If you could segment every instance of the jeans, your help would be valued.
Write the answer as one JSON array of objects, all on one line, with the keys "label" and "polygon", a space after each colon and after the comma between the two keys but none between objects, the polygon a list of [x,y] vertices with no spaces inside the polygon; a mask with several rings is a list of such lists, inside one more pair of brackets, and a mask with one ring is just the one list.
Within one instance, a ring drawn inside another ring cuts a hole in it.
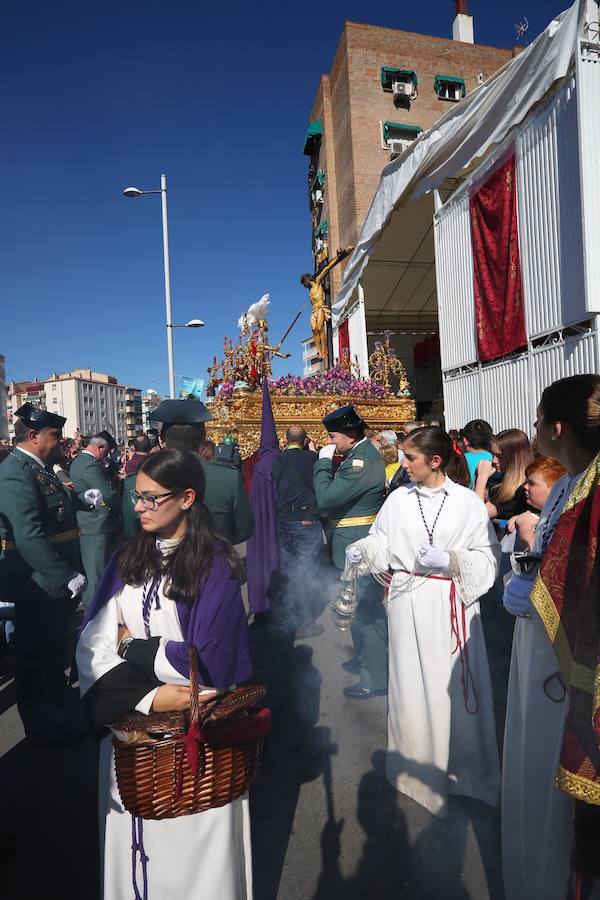
[{"label": "jeans", "polygon": [[302,628],[315,621],[315,600],[318,588],[320,556],[323,544],[323,533],[321,525],[317,522],[304,526],[299,520],[277,524],[280,555],[284,566],[286,605],[292,609],[297,623],[296,628]]}]

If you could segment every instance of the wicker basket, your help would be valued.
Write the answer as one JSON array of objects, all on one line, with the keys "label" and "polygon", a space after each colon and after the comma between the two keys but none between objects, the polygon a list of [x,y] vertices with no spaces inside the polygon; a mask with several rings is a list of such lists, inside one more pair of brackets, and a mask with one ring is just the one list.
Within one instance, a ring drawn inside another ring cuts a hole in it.
[{"label": "wicker basket", "polygon": [[190,680],[193,701],[190,714],[171,713],[146,716],[135,712],[122,717],[110,726],[121,736],[113,735],[117,784],[124,807],[133,815],[146,819],[160,819],[192,814],[223,806],[241,796],[248,790],[262,758],[264,738],[269,728],[270,712],[264,708],[256,708],[265,695],[265,687],[255,685],[236,689],[200,708],[197,700],[198,676],[196,652],[190,648]]}]

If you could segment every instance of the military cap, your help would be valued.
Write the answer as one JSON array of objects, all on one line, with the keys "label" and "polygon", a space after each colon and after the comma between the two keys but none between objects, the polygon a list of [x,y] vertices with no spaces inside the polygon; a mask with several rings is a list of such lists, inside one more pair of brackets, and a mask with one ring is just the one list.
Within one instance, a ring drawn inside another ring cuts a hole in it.
[{"label": "military cap", "polygon": [[195,398],[189,397],[183,400],[171,399],[162,401],[156,409],[152,411],[149,417],[149,421],[160,422],[164,425],[188,425],[199,424],[214,418],[203,403]]},{"label": "military cap", "polygon": [[46,410],[33,406],[30,402],[26,402],[13,414],[18,418],[26,425],[30,428],[37,431],[47,428],[56,428],[62,430],[66,422],[66,418]]},{"label": "military cap", "polygon": [[109,449],[111,452],[115,450],[117,446],[116,442],[113,436],[106,429],[97,433],[95,437],[103,439],[108,445]]},{"label": "military cap", "polygon": [[361,427],[366,427],[366,424],[352,404],[348,404],[330,413],[323,418],[322,422],[328,432],[344,432],[350,430],[354,430]]}]

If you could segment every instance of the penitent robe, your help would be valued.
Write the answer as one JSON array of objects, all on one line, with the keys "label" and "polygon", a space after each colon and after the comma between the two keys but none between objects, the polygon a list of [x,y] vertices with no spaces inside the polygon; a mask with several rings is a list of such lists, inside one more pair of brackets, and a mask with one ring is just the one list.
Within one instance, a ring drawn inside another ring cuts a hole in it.
[{"label": "penitent robe", "polygon": [[[145,586],[123,585],[113,558],[97,592],[80,636],[76,654],[84,711],[94,732],[99,733],[118,716],[134,708],[148,715],[157,689],[162,684],[189,684],[188,646],[191,642],[197,648],[201,681],[206,685],[224,688],[251,676],[251,663],[246,620],[238,581],[232,578],[227,560],[218,555],[194,605],[190,608],[164,597],[162,582],[154,592],[147,620],[151,634],[148,639],[142,609]],[[171,819],[155,820],[135,820],[121,803],[115,776],[111,732],[101,742],[99,770],[99,804],[103,890],[103,900],[129,900],[137,895],[133,883],[143,898],[144,870],[138,855],[132,864],[132,835],[142,836],[148,899],[174,897],[180,900],[203,900],[209,896],[225,900],[252,900],[252,878],[249,812],[247,795],[217,809]],[[125,624],[136,640],[130,645],[131,660],[117,656],[118,625]]]},{"label": "penitent robe", "polygon": [[[483,502],[472,492],[448,480],[435,491],[416,485],[398,488],[387,498],[368,536],[355,543],[363,553],[359,574],[393,572],[388,601],[389,651],[388,745],[385,774],[392,785],[436,815],[446,815],[448,794],[467,795],[494,806],[499,802],[500,774],[489,670],[478,600],[495,582],[500,549]],[[450,569],[426,569],[417,562],[417,549],[429,540],[419,507],[418,498],[430,532],[437,517],[433,533],[433,546],[451,553]]]}]

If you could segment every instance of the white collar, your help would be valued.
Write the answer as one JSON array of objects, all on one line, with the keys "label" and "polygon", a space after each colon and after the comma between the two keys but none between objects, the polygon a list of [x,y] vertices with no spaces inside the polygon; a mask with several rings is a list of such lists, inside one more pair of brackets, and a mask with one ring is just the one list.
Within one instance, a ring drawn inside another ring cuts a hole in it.
[{"label": "white collar", "polygon": [[358,446],[367,440],[366,436],[364,438],[354,444],[350,449],[346,455],[346,458],[349,458]]},{"label": "white collar", "polygon": [[81,452],[91,456],[91,457],[97,461],[95,455],[86,449],[83,449]]},{"label": "white collar", "polygon": [[432,497],[440,493],[450,494],[455,484],[446,476],[442,485],[434,489],[428,488],[419,483],[412,483],[406,487],[409,492],[416,491],[423,496],[428,497]]},{"label": "white collar", "polygon": [[46,465],[40,458],[31,452],[27,450],[21,446],[16,447],[20,452],[25,454],[32,458],[38,465],[45,469]]}]

